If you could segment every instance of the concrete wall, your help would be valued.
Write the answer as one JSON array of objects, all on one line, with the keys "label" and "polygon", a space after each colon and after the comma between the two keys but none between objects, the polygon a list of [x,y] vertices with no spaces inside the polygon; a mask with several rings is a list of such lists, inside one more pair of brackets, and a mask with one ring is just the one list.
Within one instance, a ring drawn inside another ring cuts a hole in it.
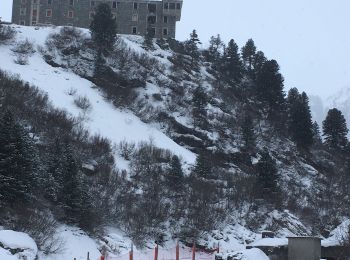
[{"label": "concrete wall", "polygon": [[[89,28],[95,9],[99,3],[104,2],[109,3],[116,18],[118,27],[118,33],[125,34],[130,34],[145,35],[149,29],[154,29],[156,38],[175,38],[176,30],[176,22],[181,19],[182,0],[165,0],[161,1],[149,0],[13,0],[13,5],[12,22],[18,24],[30,25],[43,24],[51,24],[59,26],[73,26]],[[149,4],[157,6],[154,12],[150,12],[149,8]],[[149,20],[150,15],[155,18],[155,22],[150,24]],[[51,9],[51,16],[47,16],[47,12]],[[137,8],[134,8],[134,3],[137,3]],[[170,10],[170,5],[176,8]],[[69,13],[73,14],[73,17],[69,17]],[[33,15],[36,11],[37,15]]]},{"label": "concrete wall", "polygon": [[293,238],[289,238],[288,243],[288,260],[320,260],[321,258],[321,239],[312,237],[297,237]]}]

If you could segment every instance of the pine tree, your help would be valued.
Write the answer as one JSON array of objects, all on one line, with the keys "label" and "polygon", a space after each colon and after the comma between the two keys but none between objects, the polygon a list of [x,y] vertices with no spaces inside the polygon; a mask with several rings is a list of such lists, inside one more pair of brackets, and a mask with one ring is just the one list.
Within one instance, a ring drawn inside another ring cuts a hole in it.
[{"label": "pine tree", "polygon": [[252,71],[253,69],[254,57],[256,53],[256,47],[254,41],[251,39],[249,39],[245,45],[245,46],[242,47],[242,52],[241,50],[243,60],[245,66],[248,71]]},{"label": "pine tree", "polygon": [[206,94],[201,86],[198,86],[194,91],[192,100],[193,108],[192,112],[193,116],[194,124],[197,127],[207,128],[207,112],[206,107],[208,102],[207,98],[208,99]]},{"label": "pine tree", "polygon": [[147,32],[144,37],[143,46],[146,50],[154,50],[154,47],[153,38],[149,30],[147,30]]},{"label": "pine tree", "polygon": [[179,191],[184,188],[183,187],[184,175],[179,157],[175,155],[174,155],[171,160],[170,165],[169,172],[168,170],[167,178],[168,186],[169,186],[171,190],[178,191]]},{"label": "pine tree", "polygon": [[288,127],[292,140],[296,143],[299,148],[308,149],[313,143],[313,129],[312,118],[310,109],[309,104],[309,99],[304,91],[301,95],[296,88],[292,88],[289,92],[287,100],[288,116]]},{"label": "pine tree", "polygon": [[107,70],[106,63],[106,62],[103,56],[103,52],[100,50],[98,50],[96,54],[94,66],[94,77],[98,79],[99,79],[103,78]]},{"label": "pine tree", "polygon": [[265,190],[269,192],[277,192],[278,190],[278,173],[276,164],[275,160],[271,157],[267,149],[265,148],[263,152],[261,153],[261,157],[257,164],[256,165],[256,169],[258,180],[258,186],[260,187],[261,191]]},{"label": "pine tree", "polygon": [[312,129],[313,135],[313,141],[314,139],[313,143],[316,145],[321,145],[322,143],[321,133],[320,128],[317,122],[315,121],[314,121]]},{"label": "pine tree", "polygon": [[207,154],[201,153],[197,157],[195,166],[192,172],[193,175],[197,177],[207,178],[208,179],[214,177],[212,171],[213,171],[211,163]]},{"label": "pine tree", "polygon": [[198,37],[196,30],[192,30],[194,31],[190,34],[190,39],[185,42],[185,50],[187,54],[191,56],[192,60],[191,59],[192,66],[193,68],[198,69],[198,64],[200,56],[198,44],[202,44],[201,43]]},{"label": "pine tree", "polygon": [[284,87],[284,79],[280,72],[278,63],[274,60],[267,60],[263,65],[261,69],[257,74],[256,87],[257,95],[260,101],[262,101],[267,107],[270,113],[272,112],[276,113],[277,112],[282,112],[285,102],[284,96],[285,96],[283,89]]},{"label": "pine tree", "polygon": [[253,64],[254,74],[255,78],[256,76],[262,68],[264,64],[267,60],[264,53],[261,51],[257,51],[255,55],[254,54]]},{"label": "pine tree", "polygon": [[253,121],[250,115],[246,115],[243,120],[243,121],[241,129],[244,143],[244,147],[246,150],[250,150],[254,148],[255,146],[255,133],[254,128]]},{"label": "pine tree", "polygon": [[117,34],[117,27],[116,20],[113,16],[110,6],[106,3],[101,3],[96,7],[96,12],[90,26],[91,36],[95,44],[96,48],[100,51],[105,55],[108,55],[109,52],[113,50],[114,44],[116,40]]},{"label": "pine tree", "polygon": [[37,186],[38,182],[37,169],[37,163],[38,163],[34,146],[28,134],[21,125],[18,124],[14,118],[11,112],[7,111],[1,119],[0,122],[0,202],[12,204],[14,203],[27,202],[33,196],[34,190]]},{"label": "pine tree", "polygon": [[325,143],[329,146],[333,148],[345,148],[348,142],[347,136],[348,130],[345,118],[341,111],[335,108],[329,110],[326,118],[323,122],[323,135],[325,139]]},{"label": "pine tree", "polygon": [[241,81],[243,74],[243,64],[238,50],[238,46],[233,39],[231,40],[230,40],[222,58],[221,67],[220,65],[220,70],[226,80],[232,83],[237,83]]},{"label": "pine tree", "polygon": [[209,55],[209,61],[215,63],[215,64],[218,63],[222,54],[222,51],[224,47],[224,44],[219,34],[217,36],[213,36],[210,38],[209,45],[208,53]]}]

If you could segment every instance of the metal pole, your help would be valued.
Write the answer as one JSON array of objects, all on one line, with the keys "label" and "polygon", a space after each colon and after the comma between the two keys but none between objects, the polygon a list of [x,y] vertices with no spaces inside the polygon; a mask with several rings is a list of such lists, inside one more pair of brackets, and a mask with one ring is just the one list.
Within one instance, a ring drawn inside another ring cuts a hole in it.
[{"label": "metal pole", "polygon": [[192,255],[192,260],[195,260],[196,252],[195,254],[196,248],[195,242],[193,242]]},{"label": "metal pole", "polygon": [[179,260],[179,253],[180,255],[179,246],[179,241],[177,241],[176,250],[176,260]]},{"label": "metal pole", "polygon": [[155,251],[154,260],[158,260],[158,243],[155,248]]},{"label": "metal pole", "polygon": [[129,260],[133,260],[133,244],[131,244],[131,251],[129,253]]}]

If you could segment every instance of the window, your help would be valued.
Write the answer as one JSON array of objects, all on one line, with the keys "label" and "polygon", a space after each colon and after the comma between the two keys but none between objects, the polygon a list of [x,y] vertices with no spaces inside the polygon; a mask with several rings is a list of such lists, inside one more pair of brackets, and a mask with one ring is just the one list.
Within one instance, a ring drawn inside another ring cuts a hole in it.
[{"label": "window", "polygon": [[21,0],[21,4],[26,4],[26,0]]},{"label": "window", "polygon": [[50,5],[52,5],[52,0],[47,0],[47,4]]},{"label": "window", "polygon": [[74,0],[69,0],[69,5],[72,6],[74,5]]},{"label": "window", "polygon": [[168,30],[169,29],[165,28],[163,30],[163,35],[166,36],[168,35]]},{"label": "window", "polygon": [[36,21],[32,21],[32,25],[36,25],[37,24]]},{"label": "window", "polygon": [[37,9],[33,9],[32,14],[32,16],[36,17],[37,15]]},{"label": "window", "polygon": [[132,34],[137,34],[137,27],[132,27]]},{"label": "window", "polygon": [[93,19],[93,18],[95,14],[95,12],[90,12],[89,14],[89,18],[92,19]]},{"label": "window", "polygon": [[157,19],[156,20],[156,16],[152,15],[150,15],[149,17],[148,15],[147,22],[150,24],[155,24]]},{"label": "window", "polygon": [[168,3],[164,3],[164,9],[167,10],[169,9],[169,4]]},{"label": "window", "polygon": [[179,3],[176,4],[176,9],[180,10],[181,8],[181,4]]},{"label": "window", "polygon": [[25,25],[25,21],[23,20],[21,20],[20,23],[20,25]]},{"label": "window", "polygon": [[154,28],[148,28],[147,31],[148,35],[153,38],[155,37],[156,33],[156,29]]},{"label": "window", "polygon": [[112,3],[112,8],[115,9],[117,8],[117,3],[118,2],[114,1]]},{"label": "window", "polygon": [[95,1],[90,1],[90,6],[93,7],[95,6]]},{"label": "window", "polygon": [[166,23],[168,23],[168,16],[164,16],[163,18],[163,22]]},{"label": "window", "polygon": [[154,13],[156,12],[156,4],[148,4],[148,8],[149,12]]},{"label": "window", "polygon": [[133,3],[133,8],[134,10],[138,10],[138,3]]},{"label": "window", "polygon": [[46,12],[46,17],[52,17],[52,9],[47,9]]},{"label": "window", "polygon": [[68,11],[68,18],[73,18],[74,16],[74,15],[73,11]]},{"label": "window", "polygon": [[171,8],[169,9],[175,9],[175,3],[170,3],[169,7]]},{"label": "window", "polygon": [[36,4],[37,4],[37,0],[33,0],[33,3]]},{"label": "window", "polygon": [[20,14],[21,16],[25,16],[26,14],[26,8],[20,8]]},{"label": "window", "polygon": [[73,24],[71,23],[67,23],[67,26],[73,26]]},{"label": "window", "polygon": [[138,20],[138,15],[137,14],[133,14],[132,16],[132,20],[133,22],[137,22]]}]

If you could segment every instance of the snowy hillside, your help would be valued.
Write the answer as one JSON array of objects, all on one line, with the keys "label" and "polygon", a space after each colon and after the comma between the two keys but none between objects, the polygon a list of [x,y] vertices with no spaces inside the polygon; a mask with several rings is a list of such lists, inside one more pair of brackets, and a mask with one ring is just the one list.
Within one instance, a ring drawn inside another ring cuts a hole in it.
[{"label": "snowy hillside", "polygon": [[[111,140],[116,146],[122,141],[132,142],[137,143],[143,141],[153,140],[158,147],[170,150],[184,159],[184,163],[193,164],[195,160],[195,154],[180,146],[155,127],[144,123],[130,111],[126,109],[118,109],[104,99],[100,91],[96,88],[92,82],[82,78],[66,69],[52,67],[44,61],[40,52],[36,51],[30,58],[29,65],[23,66],[15,63],[13,52],[11,51],[12,45],[0,46],[1,57],[0,62],[0,68],[14,75],[19,75],[20,79],[24,80],[48,93],[50,100],[55,107],[68,111],[71,115],[84,121],[84,125],[93,133],[99,134]],[[49,34],[60,29],[25,27],[17,27],[18,33],[16,41],[19,41],[27,39],[33,42],[37,48],[44,45],[46,39]],[[74,104],[74,100],[79,97],[86,97],[92,106],[85,112]],[[117,160],[118,167],[122,169],[127,166],[120,163],[119,165]]]},{"label": "snowy hillside", "polygon": [[[287,99],[284,95],[283,79],[276,60],[269,60],[253,46],[254,65],[240,52],[233,40],[229,44],[229,51],[196,50],[197,39],[183,43],[174,40],[146,42],[142,37],[120,35],[111,52],[100,60],[89,31],[76,28],[11,26],[16,32],[15,38],[0,45],[0,105],[13,111],[2,113],[0,122],[7,132],[0,139],[6,147],[24,148],[21,154],[10,149],[0,154],[9,153],[8,161],[23,153],[27,175],[11,176],[18,182],[24,181],[18,196],[23,196],[23,205],[34,204],[20,210],[12,205],[14,200],[9,194],[16,191],[16,186],[3,186],[10,192],[1,194],[9,205],[0,216],[0,259],[20,259],[24,255],[31,260],[38,254],[40,260],[85,259],[88,251],[92,260],[96,260],[105,249],[113,260],[125,260],[133,243],[136,260],[152,259],[156,243],[160,245],[160,253],[164,259],[173,259],[176,243],[180,241],[181,252],[188,258],[194,240],[201,258],[214,260],[213,252],[219,245],[221,255],[236,260],[266,260],[268,256],[258,248],[248,249],[245,247],[286,246],[288,236],[316,235],[327,238],[323,243],[335,245],[340,243],[335,234],[348,222],[347,202],[348,180],[345,173],[350,169],[346,163],[348,154],[334,151],[323,145],[320,136],[308,129],[309,139],[305,141],[304,126],[308,124],[309,105],[307,95],[296,93]],[[321,121],[323,108],[321,100],[311,97],[314,119]],[[341,100],[335,97],[334,101],[350,117],[347,94],[343,92]],[[293,111],[305,111],[306,124],[293,119]],[[4,164],[0,177],[13,172],[10,164]],[[23,142],[18,144],[8,136],[17,132]],[[264,230],[272,231],[276,237],[267,239],[261,235]],[[54,243],[54,247],[41,238],[47,235]],[[19,51],[21,47],[30,50],[24,55]],[[270,93],[265,93],[272,83],[276,83]],[[250,40],[245,48],[255,44]]]}]

